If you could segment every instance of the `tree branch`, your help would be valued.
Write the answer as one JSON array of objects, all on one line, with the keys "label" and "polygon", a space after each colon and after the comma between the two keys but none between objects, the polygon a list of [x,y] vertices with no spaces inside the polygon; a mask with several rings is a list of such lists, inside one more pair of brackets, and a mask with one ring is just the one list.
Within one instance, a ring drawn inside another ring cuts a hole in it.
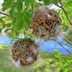
[{"label": "tree branch", "polygon": [[0,12],[0,14],[11,17],[12,18],[16,19],[16,17],[12,16],[2,12]]},{"label": "tree branch", "polygon": [[53,40],[62,47],[69,53],[72,53],[67,49],[61,44],[57,41]]},{"label": "tree branch", "polygon": [[72,23],[69,18],[67,13],[64,8],[61,2],[60,1],[61,6],[60,6],[56,4],[55,5],[61,8],[64,12],[70,24],[72,25]]}]

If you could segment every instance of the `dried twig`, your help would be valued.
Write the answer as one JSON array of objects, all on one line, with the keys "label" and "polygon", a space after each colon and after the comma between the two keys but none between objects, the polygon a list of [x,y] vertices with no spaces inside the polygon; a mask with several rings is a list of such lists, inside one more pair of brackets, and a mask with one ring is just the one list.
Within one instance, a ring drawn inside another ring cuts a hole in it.
[{"label": "dried twig", "polygon": [[60,42],[60,43],[72,48],[72,46],[70,44],[66,44],[62,42]]},{"label": "dried twig", "polygon": [[8,16],[12,18],[16,19],[16,17],[10,15],[2,12],[0,12],[0,14]]},{"label": "dried twig", "polygon": [[72,46],[72,44],[68,39],[64,38],[64,40]]},{"label": "dried twig", "polygon": [[72,53],[68,50],[61,44],[57,41],[53,40],[62,47],[69,53]]},{"label": "dried twig", "polygon": [[70,24],[72,25],[72,22],[70,20],[68,15],[63,6],[61,2],[60,3],[61,6],[57,5],[59,4],[54,4],[63,10]]}]

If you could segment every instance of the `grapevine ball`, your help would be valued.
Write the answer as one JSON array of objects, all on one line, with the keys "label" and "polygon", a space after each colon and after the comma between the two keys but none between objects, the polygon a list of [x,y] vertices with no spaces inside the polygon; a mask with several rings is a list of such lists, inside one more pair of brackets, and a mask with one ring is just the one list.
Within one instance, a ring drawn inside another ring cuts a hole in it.
[{"label": "grapevine ball", "polygon": [[49,39],[53,39],[55,36],[59,34],[60,28],[61,20],[58,13],[55,11],[50,9],[46,6],[42,6],[38,8],[35,12],[32,18],[32,21],[31,26],[32,32],[35,36],[46,40]]},{"label": "grapevine ball", "polygon": [[15,62],[20,61],[20,65],[24,65],[24,66],[33,64],[37,59],[38,53],[37,46],[34,41],[28,38],[24,39],[20,39],[16,41],[13,45],[11,52],[12,52],[12,57]]}]

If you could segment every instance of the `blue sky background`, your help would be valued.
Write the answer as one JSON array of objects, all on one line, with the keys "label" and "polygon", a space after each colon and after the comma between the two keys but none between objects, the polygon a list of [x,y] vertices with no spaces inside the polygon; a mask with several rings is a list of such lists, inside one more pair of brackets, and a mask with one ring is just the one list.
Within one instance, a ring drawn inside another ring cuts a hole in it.
[{"label": "blue sky background", "polygon": [[[58,50],[63,54],[69,54],[64,48],[55,42],[51,40],[47,41],[41,41],[39,44],[41,50],[47,52],[53,52],[54,50]],[[0,37],[0,44],[5,44],[3,45],[11,46],[12,44],[11,43],[11,39],[7,37]],[[68,51],[72,52],[72,47],[67,46],[63,44],[63,45]],[[66,44],[67,44],[67,43],[63,41],[61,37],[58,37],[57,41],[60,43],[62,42]],[[0,11],[1,9],[1,5],[3,2],[3,0],[0,0]],[[57,9],[59,8],[53,5],[51,8]]]},{"label": "blue sky background", "polygon": [[[52,53],[51,52],[54,52],[55,50],[59,50],[62,54],[69,54],[69,52],[72,52],[72,47],[69,46],[67,46],[67,43],[65,41],[63,41],[61,37],[58,37],[57,41],[60,43],[64,46],[64,48],[61,45],[57,44],[55,41],[52,40],[47,40],[48,41],[40,40],[38,43],[39,44],[39,47],[43,51]],[[12,46],[11,39],[7,37],[0,37],[0,44],[3,44],[8,46]],[[66,48],[68,51],[65,50],[64,48]],[[63,42],[64,44],[62,44]],[[64,44],[66,44],[65,46]],[[70,51],[68,52],[68,51]]]}]

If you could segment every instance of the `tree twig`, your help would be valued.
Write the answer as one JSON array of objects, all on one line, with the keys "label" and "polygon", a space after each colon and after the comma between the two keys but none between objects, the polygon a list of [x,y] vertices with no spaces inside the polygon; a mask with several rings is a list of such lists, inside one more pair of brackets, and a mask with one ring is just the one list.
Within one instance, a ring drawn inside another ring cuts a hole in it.
[{"label": "tree twig", "polygon": [[64,40],[72,46],[72,44],[68,39],[64,38]]},{"label": "tree twig", "polygon": [[66,44],[62,42],[60,43],[63,44],[67,46],[72,48],[72,46],[68,44]]},{"label": "tree twig", "polygon": [[60,1],[61,6],[57,5],[59,4],[54,4],[57,6],[61,8],[64,12],[70,24],[72,25],[72,22],[71,22],[67,13],[62,5],[62,3]]},{"label": "tree twig", "polygon": [[57,41],[53,40],[62,47],[69,53],[72,53],[68,50],[61,44]]},{"label": "tree twig", "polygon": [[72,43],[67,39],[63,33],[59,33],[59,36],[65,41],[72,46]]},{"label": "tree twig", "polygon": [[12,18],[16,19],[16,17],[10,15],[2,12],[0,12],[0,14],[11,17]]}]

